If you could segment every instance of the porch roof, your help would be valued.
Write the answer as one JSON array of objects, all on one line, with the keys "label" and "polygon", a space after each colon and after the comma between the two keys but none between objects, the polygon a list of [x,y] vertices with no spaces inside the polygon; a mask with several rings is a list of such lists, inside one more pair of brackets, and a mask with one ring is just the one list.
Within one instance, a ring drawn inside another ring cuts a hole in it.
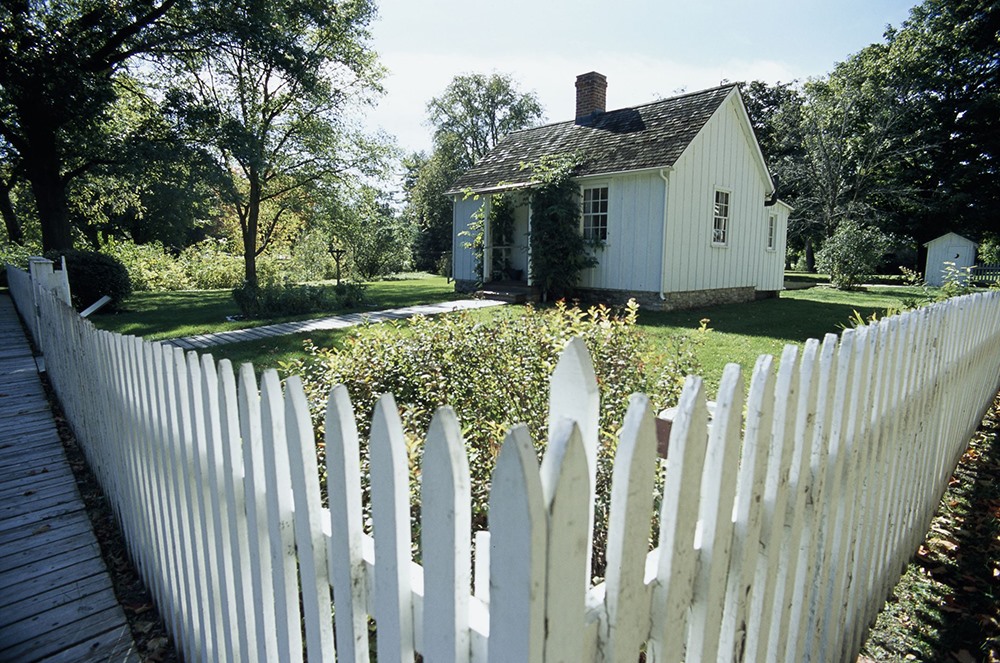
[{"label": "porch roof", "polygon": [[721,104],[736,87],[734,83],[634,107],[610,111],[579,121],[561,122],[511,133],[503,139],[473,167],[458,178],[447,193],[455,194],[467,191],[481,192],[527,186],[533,182],[532,170],[521,166],[537,161],[542,156],[575,153],[582,159],[575,171],[576,176],[598,175],[672,166]]}]

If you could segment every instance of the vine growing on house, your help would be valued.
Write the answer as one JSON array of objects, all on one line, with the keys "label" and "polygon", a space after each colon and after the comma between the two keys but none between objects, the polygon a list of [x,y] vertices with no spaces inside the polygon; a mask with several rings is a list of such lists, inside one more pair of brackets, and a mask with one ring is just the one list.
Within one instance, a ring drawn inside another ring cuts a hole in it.
[{"label": "vine growing on house", "polygon": [[573,179],[573,171],[578,161],[575,155],[563,154],[546,156],[521,168],[530,168],[537,183],[530,191],[532,218],[530,242],[531,252],[531,275],[534,284],[540,288],[543,301],[565,297],[577,286],[582,270],[598,265],[596,259],[589,250],[590,246],[581,234],[578,186]]}]

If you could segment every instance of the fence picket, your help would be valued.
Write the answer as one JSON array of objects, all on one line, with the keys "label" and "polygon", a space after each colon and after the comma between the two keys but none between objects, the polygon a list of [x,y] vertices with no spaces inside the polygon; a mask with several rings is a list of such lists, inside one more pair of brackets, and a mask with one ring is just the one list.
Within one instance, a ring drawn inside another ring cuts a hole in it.
[{"label": "fence picket", "polygon": [[744,389],[741,368],[736,364],[728,364],[724,370],[719,389],[715,416],[710,429],[699,499],[699,530],[695,540],[698,567],[695,577],[686,656],[693,660],[715,660],[717,656],[721,624],[725,607],[726,583],[733,532],[732,519],[739,459]]},{"label": "fence picket", "polygon": [[365,567],[362,549],[362,521],[359,444],[356,421],[346,388],[342,384],[333,388],[328,398],[325,421],[326,463],[327,483],[333,545],[330,550],[329,563],[335,603],[337,644],[340,660],[358,663],[368,660],[368,628],[365,591],[366,582]]},{"label": "fence picket", "polygon": [[725,609],[720,626],[718,659],[742,661],[747,639],[747,617],[759,549],[762,505],[771,438],[775,382],[773,357],[764,355],[758,358],[752,375],[747,405],[746,423],[735,490],[736,499],[732,513],[733,532],[725,592]]},{"label": "fence picket", "polygon": [[276,619],[276,635],[279,661],[288,662],[302,659],[302,643],[300,625],[299,596],[293,517],[293,501],[289,470],[289,457],[285,437],[287,432],[282,391],[277,372],[273,369],[264,370],[261,379],[260,405],[267,517]]},{"label": "fence picket", "polygon": [[489,501],[490,549],[490,617],[488,658],[491,663],[542,663],[544,651],[544,599],[547,534],[547,519],[543,493],[535,452],[528,432],[522,424],[510,429],[501,448],[492,477]]},{"label": "fence picket", "polygon": [[205,633],[205,659],[210,660],[220,660],[225,656],[221,651],[221,634],[222,606],[219,598],[219,583],[216,570],[217,556],[214,540],[214,520],[211,508],[211,486],[207,476],[207,450],[210,427],[206,417],[206,396],[203,392],[203,378],[197,353],[189,352],[186,356],[190,397],[188,415],[193,423],[189,449],[191,492],[192,499],[190,504],[192,520],[195,524],[196,572],[199,577],[199,591],[202,601],[202,611]]},{"label": "fence picket", "polygon": [[748,611],[745,645],[742,650],[742,660],[756,661],[764,660],[773,614],[773,609],[779,578],[779,564],[790,495],[792,488],[790,481],[795,445],[796,407],[799,389],[799,350],[797,346],[785,345],[780,362],[774,388],[774,410],[770,439],[758,544],[761,553],[758,557],[754,577],[754,589]]},{"label": "fence picket", "polygon": [[591,546],[587,528],[592,506],[590,501],[589,466],[579,428],[575,421],[564,418],[550,425],[551,436],[540,467],[540,478],[548,519],[545,607],[545,661],[580,661],[583,657],[584,641],[581,637],[586,591],[590,584],[587,572]]},{"label": "fence picket", "polygon": [[239,404],[236,379],[229,359],[222,359],[218,366],[218,397],[220,405],[220,443],[217,448],[224,485],[224,497],[222,501],[226,506],[226,535],[229,541],[230,570],[232,577],[232,588],[235,605],[235,628],[237,632],[233,639],[236,648],[233,653],[235,660],[257,661],[257,651],[249,628],[253,625],[255,612],[254,585],[250,559],[250,543],[247,530],[247,520],[246,497],[243,483],[244,477],[243,441],[240,437]]},{"label": "fence picket", "polygon": [[813,379],[817,372],[819,341],[810,338],[804,346],[798,369],[799,392],[796,407],[793,456],[788,481],[789,491],[778,563],[779,575],[775,586],[774,603],[770,609],[774,610],[770,620],[771,626],[766,650],[779,659],[785,659],[779,652],[788,640],[790,614],[797,608],[792,604],[799,559],[799,542],[802,536],[804,520],[803,513],[810,486],[809,481],[809,469],[816,414],[817,381]]},{"label": "fence picket", "polygon": [[260,398],[252,364],[243,364],[240,369],[238,386],[239,416],[245,466],[245,501],[251,570],[253,582],[253,595],[257,602],[255,617],[256,650],[262,661],[278,661],[277,637],[271,637],[277,630],[277,622],[275,592],[271,579],[273,575],[271,556],[270,529],[268,525],[267,488]]},{"label": "fence picket", "polygon": [[204,654],[205,634],[201,610],[203,605],[197,582],[194,543],[194,527],[190,510],[191,500],[191,489],[189,465],[187,457],[191,434],[188,414],[187,374],[184,353],[180,348],[172,348],[166,357],[169,380],[169,392],[168,401],[174,405],[171,409],[171,451],[173,494],[179,525],[177,541],[184,591],[184,604],[186,608],[187,632],[191,636],[185,647],[186,657],[192,660],[201,660]]},{"label": "fence picket", "polygon": [[384,395],[377,401],[372,420],[370,445],[373,534],[375,539],[375,618],[379,636],[376,645],[379,660],[390,662],[412,661],[414,652],[413,635],[413,616],[410,569],[410,532],[408,459],[402,428],[394,398],[390,395]]},{"label": "fence picket", "polygon": [[694,545],[699,509],[699,496],[708,441],[707,428],[708,411],[702,378],[690,376],[686,380],[671,431],[661,508],[656,570],[651,607],[651,631],[647,646],[647,657],[654,662],[669,662],[686,660],[685,643],[697,560]]},{"label": "fence picket", "polygon": [[653,504],[653,486],[656,463],[656,433],[652,407],[646,395],[631,395],[616,453],[613,471],[606,555],[606,595],[598,648],[604,660],[613,663],[632,663],[637,660],[641,644],[647,634],[649,619],[650,594],[644,582],[644,574],[650,526],[649,519]]},{"label": "fence picket", "polygon": [[[561,354],[550,380],[548,426],[548,440],[552,439],[559,421],[563,418],[575,421],[579,429],[587,460],[590,486],[587,542],[593,542],[595,499],[600,410],[600,393],[591,357],[582,338],[576,337],[568,342]],[[591,554],[586,554],[586,576],[589,580],[591,573]]]},{"label": "fence picket", "polygon": [[[21,272],[7,268],[11,291],[45,356],[50,381],[122,529],[131,555],[186,660],[327,660],[368,661],[368,615],[376,616],[380,659],[466,661],[634,661],[645,639],[647,660],[853,661],[875,614],[919,541],[979,419],[1000,386],[1000,296],[992,292],[957,298],[824,339],[785,348],[775,377],[772,357],[759,358],[752,377],[742,438],[742,385],[739,368],[727,368],[711,425],[701,379],[687,379],[671,434],[657,548],[647,554],[655,433],[648,398],[633,396],[617,445],[609,518],[606,582],[589,587],[600,392],[582,339],[569,342],[551,379],[549,446],[541,466],[524,426],[509,431],[494,470],[488,531],[475,534],[475,595],[470,595],[470,474],[456,414],[445,408],[436,413],[427,437],[422,470],[422,566],[411,562],[408,458],[395,402],[387,394],[377,404],[370,441],[374,538],[363,534],[359,443],[354,413],[344,387],[333,388],[326,406],[326,470],[317,467],[315,445],[301,385],[293,376],[283,392],[275,371],[265,372],[259,392],[252,366],[244,365],[237,380],[228,362],[98,330]],[[330,512],[319,506],[320,474],[326,473]]]},{"label": "fence picket", "polygon": [[287,430],[287,450],[291,472],[290,476],[294,499],[294,534],[301,578],[303,614],[305,619],[306,651],[310,662],[333,660],[335,656],[326,542],[324,533],[315,440],[305,395],[300,379],[294,375],[285,382],[285,418]]},{"label": "fence picket", "polygon": [[435,412],[428,431],[421,472],[421,545],[424,567],[424,615],[434,616],[423,621],[423,654],[426,660],[457,663],[468,662],[470,654],[469,628],[468,624],[471,556],[470,540],[471,506],[471,483],[469,466],[458,420],[452,408],[442,407]]}]

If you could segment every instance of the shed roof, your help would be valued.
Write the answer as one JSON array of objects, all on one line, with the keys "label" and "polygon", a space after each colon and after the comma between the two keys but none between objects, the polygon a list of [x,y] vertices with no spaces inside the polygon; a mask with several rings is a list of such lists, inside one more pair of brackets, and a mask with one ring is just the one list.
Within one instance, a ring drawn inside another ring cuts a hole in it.
[{"label": "shed roof", "polygon": [[468,190],[479,192],[524,186],[533,182],[531,169],[521,167],[547,155],[576,153],[583,159],[574,172],[578,176],[596,175],[667,167],[673,165],[702,128],[737,86],[730,84],[638,106],[605,112],[583,120],[563,122],[513,132],[504,138],[474,166],[455,181],[448,193],[457,193]]},{"label": "shed roof", "polygon": [[953,232],[949,232],[925,243],[924,244],[925,248],[931,246],[929,245],[949,242],[952,243],[956,242],[963,243],[967,243],[973,245],[978,246],[978,243],[972,240]]}]

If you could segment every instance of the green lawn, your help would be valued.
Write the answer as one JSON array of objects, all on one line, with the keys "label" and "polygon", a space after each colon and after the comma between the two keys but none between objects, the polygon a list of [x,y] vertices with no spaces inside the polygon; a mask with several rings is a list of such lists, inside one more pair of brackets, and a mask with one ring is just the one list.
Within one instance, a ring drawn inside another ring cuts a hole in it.
[{"label": "green lawn", "polygon": [[[226,317],[238,315],[239,311],[229,290],[204,290],[197,291],[141,292],[135,294],[127,300],[121,312],[95,316],[91,319],[97,327],[125,334],[131,334],[154,340],[182,337],[196,334],[245,328],[278,322],[314,318],[344,312],[338,309],[314,314],[250,320],[229,321]],[[438,302],[456,298],[453,285],[443,277],[421,274],[409,274],[404,278],[366,283],[366,303],[362,310],[375,310]]]},{"label": "green lawn", "polygon": [[[881,317],[888,309],[901,306],[903,297],[918,297],[923,294],[919,288],[872,287],[865,291],[845,292],[826,287],[783,292],[780,298],[744,304],[724,305],[687,311],[665,313],[648,311],[640,311],[639,326],[649,337],[652,354],[667,343],[670,336],[696,330],[702,318],[708,318],[710,330],[698,354],[703,367],[702,374],[711,392],[716,389],[725,364],[733,362],[743,365],[747,381],[758,354],[779,355],[786,343],[800,344],[810,337],[822,339],[825,333],[839,333],[844,325],[848,325],[855,310],[867,318],[873,311]],[[228,358],[236,365],[251,361],[259,371],[302,355],[303,341],[308,338],[319,346],[339,346],[350,330],[333,330],[312,332],[214,347],[211,354],[218,359]],[[510,306],[470,313],[486,321],[497,315],[515,315],[525,309]]]},{"label": "green lawn", "polygon": [[679,332],[697,329],[701,319],[708,318],[711,331],[706,336],[699,358],[703,366],[703,375],[711,391],[716,388],[725,365],[731,362],[742,364],[747,381],[759,354],[780,355],[784,346],[790,343],[800,344],[809,338],[821,338],[828,333],[840,333],[843,324],[848,326],[855,310],[866,318],[874,312],[880,317],[889,309],[901,306],[905,297],[920,298],[923,294],[922,288],[884,287],[873,286],[863,291],[846,292],[827,287],[820,287],[782,292],[779,298],[743,304],[723,305],[686,311],[664,313],[648,311],[640,312],[639,324],[650,336],[654,345]]}]

